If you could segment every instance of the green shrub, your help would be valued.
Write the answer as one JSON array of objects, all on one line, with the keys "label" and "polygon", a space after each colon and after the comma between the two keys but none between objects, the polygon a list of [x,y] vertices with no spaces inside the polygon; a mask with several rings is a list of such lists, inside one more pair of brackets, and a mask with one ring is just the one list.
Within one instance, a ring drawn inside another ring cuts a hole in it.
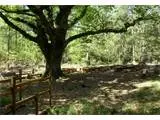
[{"label": "green shrub", "polygon": [[4,97],[6,96],[0,98],[0,106],[4,106],[11,103],[11,98],[9,97]]}]

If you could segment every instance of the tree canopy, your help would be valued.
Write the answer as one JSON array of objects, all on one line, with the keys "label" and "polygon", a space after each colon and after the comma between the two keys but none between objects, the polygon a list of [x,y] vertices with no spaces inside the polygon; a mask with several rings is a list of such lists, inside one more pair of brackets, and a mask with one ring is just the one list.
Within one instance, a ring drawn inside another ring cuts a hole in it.
[{"label": "tree canopy", "polygon": [[[41,6],[22,6],[0,6],[0,16],[8,26],[17,31],[27,39],[37,44],[41,50],[46,60],[46,74],[50,73],[56,78],[62,74],[61,69],[61,64],[63,53],[67,54],[67,45],[73,41],[77,42],[73,44],[80,44],[85,46],[81,46],[83,54],[86,53],[91,57],[90,59],[94,60],[93,57],[98,57],[99,61],[106,61],[107,58],[109,62],[118,61],[122,61],[122,63],[133,60],[133,58],[138,60],[140,59],[138,54],[152,54],[145,50],[148,49],[153,52],[158,46],[153,50],[151,46],[154,45],[156,46],[159,41],[159,30],[160,6],[138,6],[134,5],[124,6],[49,6],[45,5]],[[112,47],[116,48],[112,51],[110,50]],[[154,56],[158,55],[155,51]],[[74,41],[79,39],[80,41]],[[117,58],[113,56],[118,56]],[[113,34],[116,33],[117,35]],[[72,51],[75,52],[76,50]],[[104,49],[107,48],[107,50]]]}]

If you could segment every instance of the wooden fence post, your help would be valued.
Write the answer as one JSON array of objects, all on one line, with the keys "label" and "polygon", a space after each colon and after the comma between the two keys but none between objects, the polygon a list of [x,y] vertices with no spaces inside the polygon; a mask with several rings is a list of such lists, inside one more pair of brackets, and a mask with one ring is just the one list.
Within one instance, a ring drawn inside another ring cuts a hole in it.
[{"label": "wooden fence post", "polygon": [[49,78],[49,100],[50,108],[52,105],[52,86],[50,76]]},{"label": "wooden fence post", "polygon": [[[19,81],[21,84],[22,80],[22,69],[19,69]],[[19,96],[19,100],[22,100],[22,96],[21,85],[20,87]]]},{"label": "wooden fence post", "polygon": [[11,89],[12,91],[12,113],[15,114],[16,112],[16,77],[13,77],[13,84]]},{"label": "wooden fence post", "polygon": [[38,115],[38,97],[39,97],[37,93],[34,98],[35,102],[35,114]]},{"label": "wooden fence post", "polygon": [[33,67],[32,71],[32,75],[34,75],[35,71]]}]

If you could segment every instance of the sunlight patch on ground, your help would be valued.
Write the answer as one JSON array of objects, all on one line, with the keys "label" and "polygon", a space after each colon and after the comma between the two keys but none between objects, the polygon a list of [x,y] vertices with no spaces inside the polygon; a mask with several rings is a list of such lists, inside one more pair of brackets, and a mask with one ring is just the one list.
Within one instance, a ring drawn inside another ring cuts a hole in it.
[{"label": "sunlight patch on ground", "polygon": [[138,108],[138,102],[134,101],[127,103],[122,107],[122,111],[127,112],[131,112],[129,111],[136,112]]},{"label": "sunlight patch on ground", "polygon": [[154,101],[146,102],[142,103],[137,100],[133,101],[126,102],[122,108],[122,113],[127,114],[160,114],[160,100],[158,101]]},{"label": "sunlight patch on ground", "polygon": [[[123,80],[122,81],[116,78],[115,79],[106,81],[100,79],[97,83],[98,83],[97,88],[96,86],[93,90],[89,92],[91,96],[83,96],[83,100],[79,99],[80,98],[74,99],[66,105],[65,102],[70,101],[68,100],[66,101],[62,99],[59,101],[64,103],[63,106],[58,106],[51,109],[50,108],[49,114],[71,114],[69,115],[75,114],[79,115],[84,114],[82,115],[89,114],[102,114],[100,115],[106,114],[136,114],[160,114],[160,82],[159,78],[148,79],[135,79],[131,80],[127,79]],[[78,83],[83,83],[83,80],[79,80],[78,82],[74,81]],[[88,77],[89,81],[90,80],[94,79],[92,77]],[[73,91],[73,93],[80,92],[78,91]],[[85,89],[88,90],[90,89]]]},{"label": "sunlight patch on ground", "polygon": [[160,90],[160,81],[156,80],[158,81],[147,81],[142,83],[136,84],[134,85],[139,88],[148,87],[155,87],[155,88]]},{"label": "sunlight patch on ground", "polygon": [[122,108],[122,113],[127,114],[125,113],[130,114],[160,114],[160,81],[158,80],[148,80],[150,81],[141,82],[143,83],[136,84],[134,85],[138,88],[131,91],[133,92],[130,92],[130,96],[126,101],[125,100],[123,105]]},{"label": "sunlight patch on ground", "polygon": [[112,94],[117,95],[125,95],[129,93],[130,92],[126,89],[119,90],[115,89],[110,89],[106,86],[104,86],[99,89],[104,93]]},{"label": "sunlight patch on ground", "polygon": [[66,77],[61,77],[55,81],[63,83],[66,81],[70,79]]},{"label": "sunlight patch on ground", "polygon": [[118,83],[118,78],[116,78],[112,81],[108,81],[107,83],[109,84]]},{"label": "sunlight patch on ground", "polygon": [[101,88],[100,86],[100,90],[102,90],[105,91],[103,90],[107,91],[110,89],[106,86],[102,86]]}]

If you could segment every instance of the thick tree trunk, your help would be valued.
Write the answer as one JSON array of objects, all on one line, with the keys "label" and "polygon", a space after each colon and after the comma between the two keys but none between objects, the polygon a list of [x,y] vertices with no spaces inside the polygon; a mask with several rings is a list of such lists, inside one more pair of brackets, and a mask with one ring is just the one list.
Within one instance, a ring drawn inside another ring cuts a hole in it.
[{"label": "thick tree trunk", "polygon": [[52,61],[51,62],[51,66],[50,67],[52,68],[49,68],[52,76],[56,79],[57,79],[62,76],[63,76],[63,73],[61,69],[61,64],[63,52],[60,48],[59,50],[53,51],[53,58],[51,59]]},{"label": "thick tree trunk", "polygon": [[46,64],[44,76],[45,77],[49,76],[49,70],[50,72],[49,67],[50,65],[49,64],[46,59]]},{"label": "thick tree trunk", "polygon": [[[55,52],[57,51],[53,52],[53,53],[55,53],[51,55],[53,56],[49,57],[44,58],[46,59],[46,70],[44,76],[46,76],[50,75],[54,77],[54,79],[57,79],[61,76],[63,76],[63,73],[61,69],[61,64],[62,56],[57,56],[53,55],[56,54]],[[61,55],[63,54],[62,52]]]},{"label": "thick tree trunk", "polygon": [[[63,76],[63,73],[61,69],[61,63],[63,54],[65,47],[66,47],[64,43],[65,43],[66,28],[65,30],[62,26],[62,29],[59,25],[59,27],[57,27],[56,32],[55,30],[56,34],[57,35],[50,37],[46,37],[46,35],[45,34],[41,34],[39,36],[39,45],[44,56],[46,61],[46,70],[44,76],[46,76],[50,75],[54,81],[60,77],[61,76]],[[40,33],[41,33],[43,32],[43,28],[42,31],[42,32],[40,30]]]},{"label": "thick tree trunk", "polygon": [[49,76],[53,77],[53,79],[58,79],[59,77],[64,75],[61,69],[61,63],[63,54],[63,50],[64,51],[62,47],[51,47],[51,45],[49,49],[45,49],[45,51],[43,51],[44,57],[45,55],[46,65],[46,69],[44,75],[44,76],[48,76],[51,75]]}]

